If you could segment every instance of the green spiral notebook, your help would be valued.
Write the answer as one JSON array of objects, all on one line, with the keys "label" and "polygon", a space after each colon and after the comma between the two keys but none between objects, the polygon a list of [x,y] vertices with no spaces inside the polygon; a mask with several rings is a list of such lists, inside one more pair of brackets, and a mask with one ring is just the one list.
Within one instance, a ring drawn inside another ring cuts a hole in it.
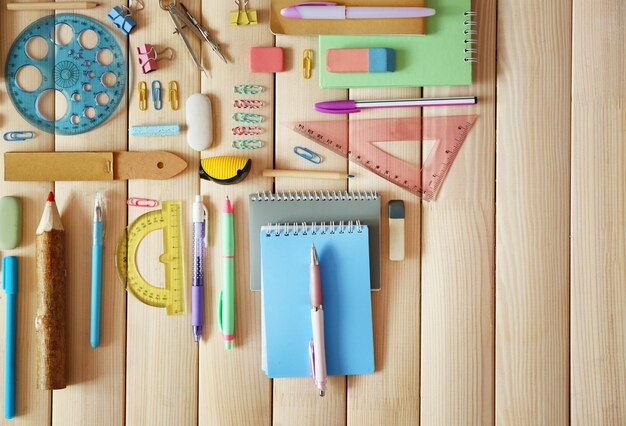
[{"label": "green spiral notebook", "polygon": [[[419,86],[468,85],[472,84],[472,63],[476,61],[474,53],[476,39],[474,15],[471,11],[471,0],[428,0],[427,6],[435,9],[437,14],[427,19],[427,30],[425,36],[320,36],[320,87],[325,88],[413,87]],[[328,73],[325,66],[327,50],[333,48],[377,48],[393,48],[396,53],[396,71],[388,73]]]}]

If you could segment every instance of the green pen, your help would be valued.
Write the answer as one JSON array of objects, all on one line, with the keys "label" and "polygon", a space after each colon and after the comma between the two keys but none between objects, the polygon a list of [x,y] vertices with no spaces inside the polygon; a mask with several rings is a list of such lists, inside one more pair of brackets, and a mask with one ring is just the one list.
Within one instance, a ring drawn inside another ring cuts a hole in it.
[{"label": "green pen", "polygon": [[224,340],[226,350],[231,349],[234,338],[235,309],[234,278],[234,256],[235,252],[234,243],[234,218],[232,206],[230,200],[226,196],[222,218],[222,254],[223,258],[222,283],[222,289],[220,293],[218,312],[218,319]]}]

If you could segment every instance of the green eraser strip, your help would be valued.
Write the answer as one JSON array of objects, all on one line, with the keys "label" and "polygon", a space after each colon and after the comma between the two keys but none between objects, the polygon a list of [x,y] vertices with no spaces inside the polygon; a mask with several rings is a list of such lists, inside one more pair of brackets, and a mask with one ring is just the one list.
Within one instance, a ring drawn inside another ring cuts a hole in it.
[{"label": "green eraser strip", "polygon": [[4,250],[13,249],[19,245],[21,237],[22,219],[21,203],[18,198],[11,196],[0,197],[0,249]]}]

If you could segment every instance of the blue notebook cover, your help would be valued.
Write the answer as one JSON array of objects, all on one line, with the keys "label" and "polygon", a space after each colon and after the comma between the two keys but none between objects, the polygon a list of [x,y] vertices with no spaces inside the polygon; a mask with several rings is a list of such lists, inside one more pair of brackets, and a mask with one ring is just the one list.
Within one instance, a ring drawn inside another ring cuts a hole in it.
[{"label": "blue notebook cover", "polygon": [[309,276],[311,245],[315,244],[319,259],[322,283],[327,372],[329,376],[340,375],[370,374],[374,372],[374,361],[370,280],[368,227],[359,225],[345,226],[325,226],[325,232],[318,226],[299,227],[297,235],[293,227],[262,227],[260,235],[261,250],[263,351],[262,368],[269,378],[306,377],[311,375],[308,348],[312,337],[311,310],[309,291]]}]

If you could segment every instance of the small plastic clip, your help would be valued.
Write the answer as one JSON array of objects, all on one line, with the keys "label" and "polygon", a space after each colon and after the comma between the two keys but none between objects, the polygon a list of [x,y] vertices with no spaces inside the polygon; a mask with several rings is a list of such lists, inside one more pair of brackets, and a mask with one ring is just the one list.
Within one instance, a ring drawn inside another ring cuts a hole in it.
[{"label": "small plastic clip", "polygon": [[254,95],[262,93],[264,90],[263,86],[257,85],[242,84],[240,85],[235,85],[233,88],[233,94],[248,95]]},{"label": "small plastic clip", "polygon": [[136,207],[140,207],[147,208],[156,207],[159,205],[159,201],[152,199],[137,197],[131,197],[127,199],[127,205],[129,206]]},{"label": "small plastic clip", "polygon": [[231,129],[234,136],[249,136],[258,135],[262,133],[262,128],[261,128],[257,126],[238,126]]},{"label": "small plastic clip", "polygon": [[232,117],[234,121],[248,124],[258,124],[264,122],[264,117],[258,114],[244,113],[237,112],[232,115]]},{"label": "small plastic clip", "polygon": [[8,142],[18,142],[27,140],[35,138],[34,137],[34,133],[31,131],[10,131],[3,134],[3,139]]},{"label": "small plastic clip", "polygon": [[310,49],[306,49],[303,51],[302,62],[302,66],[303,78],[306,79],[310,79],[312,74],[312,65],[314,52]]},{"label": "small plastic clip", "polygon": [[307,148],[299,146],[295,146],[293,150],[295,154],[314,164],[320,164],[323,160],[321,156]]},{"label": "small plastic clip", "polygon": [[242,100],[235,100],[233,104],[234,109],[235,108],[248,109],[256,109],[260,108],[264,106],[264,102],[260,100],[252,100],[244,99]]},{"label": "small plastic clip", "polygon": [[161,84],[159,80],[154,80],[151,84],[152,91],[153,105],[155,110],[161,110],[162,108],[162,95]]},{"label": "small plastic clip", "polygon": [[262,148],[264,145],[263,141],[256,139],[258,140],[234,140],[232,144],[232,148],[237,149],[255,149]]},{"label": "small plastic clip", "polygon": [[148,108],[148,98],[147,85],[145,81],[141,81],[138,83],[139,105],[139,109],[142,111],[146,111]]},{"label": "small plastic clip", "polygon": [[178,85],[176,81],[170,81],[168,85],[168,99],[170,106],[171,110],[177,111],[179,108],[179,98]]}]

